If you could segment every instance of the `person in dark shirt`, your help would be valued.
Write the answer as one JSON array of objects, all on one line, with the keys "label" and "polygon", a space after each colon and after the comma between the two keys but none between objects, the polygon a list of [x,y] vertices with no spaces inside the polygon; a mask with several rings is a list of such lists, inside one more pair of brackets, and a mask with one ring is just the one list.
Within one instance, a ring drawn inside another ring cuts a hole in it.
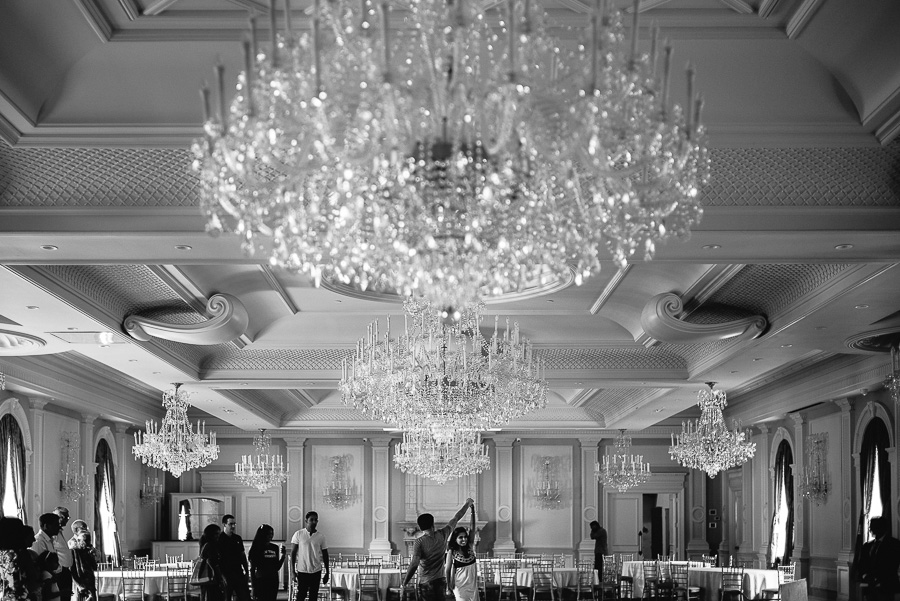
[{"label": "person in dark shirt", "polygon": [[285,561],[285,545],[279,547],[271,542],[274,537],[274,528],[266,523],[258,528],[249,552],[249,558],[251,569],[252,590],[256,601],[275,601],[277,595],[279,582],[279,573]]},{"label": "person in dark shirt", "polygon": [[446,578],[444,572],[444,562],[448,538],[459,520],[475,502],[470,497],[445,526],[439,529],[435,528],[433,515],[429,513],[420,514],[417,519],[417,523],[422,533],[415,541],[409,567],[402,582],[401,601],[406,601],[406,586],[418,569],[418,597],[420,601],[445,601]]},{"label": "person in dark shirt", "polygon": [[224,592],[224,582],[220,562],[219,539],[221,535],[221,527],[217,524],[211,523],[206,526],[200,539],[200,557],[208,562],[213,571],[213,579],[209,582],[200,586],[200,601],[223,601]]},{"label": "person in dark shirt", "polygon": [[225,601],[229,601],[233,598],[237,601],[249,601],[250,597],[248,584],[249,574],[249,567],[242,539],[235,531],[236,521],[234,515],[226,514],[223,518],[223,529],[218,540],[220,563],[225,583]]},{"label": "person in dark shirt", "polygon": [[890,535],[890,523],[885,517],[873,517],[870,522],[870,530],[875,539],[864,544],[862,549],[858,571],[862,582],[868,584],[863,594],[868,601],[892,601],[900,590],[900,580],[898,580],[898,568],[900,568],[900,541]]},{"label": "person in dark shirt", "polygon": [[595,540],[594,557],[594,566],[598,573],[598,578],[599,582],[603,583],[603,556],[609,554],[606,530],[595,520],[590,523],[590,538]]}]

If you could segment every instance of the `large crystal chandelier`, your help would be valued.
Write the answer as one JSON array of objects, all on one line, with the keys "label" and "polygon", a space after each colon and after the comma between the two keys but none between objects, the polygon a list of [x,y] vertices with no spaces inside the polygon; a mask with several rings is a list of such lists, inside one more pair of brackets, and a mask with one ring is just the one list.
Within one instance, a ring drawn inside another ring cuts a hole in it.
[{"label": "large crystal chandelier", "polygon": [[701,414],[699,420],[682,423],[682,433],[678,435],[672,434],[672,445],[669,450],[671,458],[687,468],[703,470],[713,479],[719,472],[741,464],[752,458],[755,452],[756,444],[747,440],[748,435],[746,431],[741,431],[738,424],[734,423],[734,430],[729,430],[724,421],[723,410],[727,403],[724,391],[713,389],[715,383],[709,382],[709,390],[701,390],[698,395]]},{"label": "large crystal chandelier", "polygon": [[242,461],[235,464],[235,478],[247,486],[256,488],[261,494],[268,489],[279,485],[287,480],[287,473],[282,455],[268,453],[271,446],[271,437],[265,429],[260,429],[253,442],[255,453],[251,455],[242,455]]},{"label": "large crystal chandelier", "polygon": [[481,441],[480,433],[466,430],[446,431],[436,437],[430,430],[418,429],[403,433],[403,440],[397,446],[394,457],[395,464],[401,471],[436,481],[440,484],[463,476],[480,473],[490,468],[490,460],[487,447]]},{"label": "large crystal chandelier", "polygon": [[807,464],[804,469],[804,479],[800,487],[801,495],[813,502],[818,506],[825,502],[829,491],[826,464],[826,455],[827,433],[817,433],[806,436]]},{"label": "large crystal chandelier", "polygon": [[620,493],[647,481],[651,475],[649,463],[644,463],[642,455],[635,455],[631,453],[631,437],[625,435],[625,430],[620,430],[614,442],[615,452],[611,454],[605,454],[602,460],[602,467],[600,462],[595,463],[595,475],[599,481],[606,485],[616,488]]},{"label": "large crystal chandelier", "polygon": [[486,337],[481,332],[483,305],[470,306],[451,317],[426,301],[410,298],[404,304],[404,326],[393,339],[389,316],[383,334],[377,321],[369,326],[366,337],[359,341],[353,356],[344,360],[339,386],[343,402],[359,410],[372,419],[394,424],[405,430],[428,429],[434,437],[449,436],[458,431],[479,432],[502,425],[546,404],[546,384],[540,359],[535,357],[531,344],[520,335],[518,324],[500,330],[498,316],[494,321],[493,333]]},{"label": "large crystal chandelier", "polygon": [[271,44],[259,48],[254,17],[233,103],[226,105],[224,66],[215,67],[219,103],[213,111],[210,92],[204,87],[205,136],[193,145],[209,232],[238,233],[246,253],[266,258],[274,265],[366,289],[376,288],[423,296],[441,306],[459,307],[484,297],[520,290],[526,282],[574,276],[576,283],[600,268],[599,248],[606,247],[621,267],[633,256],[652,258],[656,244],[672,236],[684,237],[701,217],[699,190],[708,177],[708,155],[691,68],[688,72],[688,104],[685,111],[669,102],[671,48],[667,47],[660,67],[655,27],[649,54],[637,52],[638,1],[627,39],[619,11],[598,0],[580,44],[561,43],[549,34],[542,10],[529,0],[483,3],[460,0],[423,0],[392,8],[386,0],[314,0],[309,31],[295,36],[285,0],[285,30],[276,36],[276,8],[270,1]]},{"label": "large crystal chandelier", "polygon": [[146,423],[146,432],[135,432],[135,443],[132,450],[135,456],[151,467],[168,471],[178,478],[184,472],[207,465],[218,457],[219,451],[214,431],[206,432],[205,422],[197,421],[195,431],[187,416],[190,394],[180,390],[181,384],[175,384],[175,389],[163,393],[164,417],[160,425],[150,419]]}]

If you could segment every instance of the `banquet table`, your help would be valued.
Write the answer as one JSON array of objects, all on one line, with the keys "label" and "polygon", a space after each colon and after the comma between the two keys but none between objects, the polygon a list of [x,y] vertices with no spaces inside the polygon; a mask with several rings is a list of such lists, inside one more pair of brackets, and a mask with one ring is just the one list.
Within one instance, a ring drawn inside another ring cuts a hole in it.
[{"label": "banquet table", "polygon": [[[555,588],[575,587],[578,580],[578,572],[577,568],[553,568],[553,583]],[[521,567],[517,569],[516,580],[517,586],[530,588],[533,584],[533,576],[534,572],[532,567]],[[596,571],[593,571],[594,580],[594,584],[598,583]],[[499,578],[499,571],[496,576]]]},{"label": "banquet table", "polygon": [[[332,586],[336,588],[343,588],[348,590],[349,594],[348,598],[352,599],[356,598],[358,575],[358,568],[332,568],[331,572]],[[381,568],[379,576],[379,588],[381,591],[381,599],[387,599],[387,590],[391,587],[398,587],[401,582],[401,571],[396,568]]]},{"label": "banquet table", "polygon": [[[98,595],[118,595],[122,590],[121,580],[122,570],[105,570],[95,572]],[[165,569],[150,569],[145,572],[144,597],[151,597],[155,595],[164,595],[167,591],[167,573]]]},{"label": "banquet table", "polygon": [[[763,588],[778,588],[778,570],[769,570],[745,568],[742,589],[745,599],[758,599]],[[710,593],[718,591],[721,585],[721,568],[712,567],[706,568],[699,568],[691,567],[688,571],[688,581],[690,586],[700,586],[703,590],[705,599],[715,599],[716,595]],[[642,562],[638,561],[623,562],[622,575],[632,577],[634,581],[634,596],[638,598],[642,597],[644,580]],[[677,564],[686,562],[672,562]]]}]

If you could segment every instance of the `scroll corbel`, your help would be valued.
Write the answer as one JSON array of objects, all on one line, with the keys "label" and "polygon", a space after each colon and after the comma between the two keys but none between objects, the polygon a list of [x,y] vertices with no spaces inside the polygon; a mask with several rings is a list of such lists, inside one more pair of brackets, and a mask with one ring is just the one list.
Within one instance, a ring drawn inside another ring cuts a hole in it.
[{"label": "scroll corbel", "polygon": [[742,340],[751,340],[762,335],[768,324],[765,316],[757,315],[727,322],[711,324],[691,323],[677,318],[683,310],[682,298],[672,293],[663,293],[655,296],[648,301],[641,314],[641,324],[647,335],[661,342],[673,344],[693,344],[711,342],[725,339]]},{"label": "scroll corbel", "polygon": [[249,323],[249,317],[246,309],[239,299],[229,294],[215,294],[208,299],[206,309],[211,319],[204,322],[195,324],[170,324],[133,315],[129,316],[124,320],[123,328],[134,339],[146,342],[152,338],[156,338],[193,345],[214,345],[228,342],[244,335]]}]

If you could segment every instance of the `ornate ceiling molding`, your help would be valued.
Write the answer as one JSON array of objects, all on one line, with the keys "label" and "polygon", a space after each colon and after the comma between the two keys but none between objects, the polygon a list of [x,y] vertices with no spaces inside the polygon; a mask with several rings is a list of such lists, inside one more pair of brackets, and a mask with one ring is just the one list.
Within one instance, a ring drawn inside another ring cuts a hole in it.
[{"label": "ornate ceiling molding", "polygon": [[47,352],[44,348],[47,343],[43,339],[27,334],[5,330],[0,330],[0,355],[5,356],[19,356],[37,354],[42,354]]},{"label": "ornate ceiling molding", "polygon": [[900,326],[893,326],[860,333],[853,336],[845,340],[845,345],[850,348],[859,351],[875,354],[890,353],[892,346],[897,344],[900,339]]},{"label": "ornate ceiling molding", "polygon": [[720,323],[690,323],[677,319],[684,307],[680,296],[670,293],[663,293],[652,297],[645,306],[641,315],[641,323],[645,332],[657,340],[671,344],[694,344],[728,339],[749,340],[759,337],[766,329],[767,321],[764,316],[758,315]]},{"label": "ornate ceiling molding", "polygon": [[243,335],[249,323],[249,314],[240,299],[225,293],[213,295],[207,302],[206,311],[212,317],[208,321],[195,324],[170,324],[134,315],[127,316],[123,323],[124,330],[134,339],[146,342],[152,338],[156,338],[193,345],[214,345],[228,342]]}]

